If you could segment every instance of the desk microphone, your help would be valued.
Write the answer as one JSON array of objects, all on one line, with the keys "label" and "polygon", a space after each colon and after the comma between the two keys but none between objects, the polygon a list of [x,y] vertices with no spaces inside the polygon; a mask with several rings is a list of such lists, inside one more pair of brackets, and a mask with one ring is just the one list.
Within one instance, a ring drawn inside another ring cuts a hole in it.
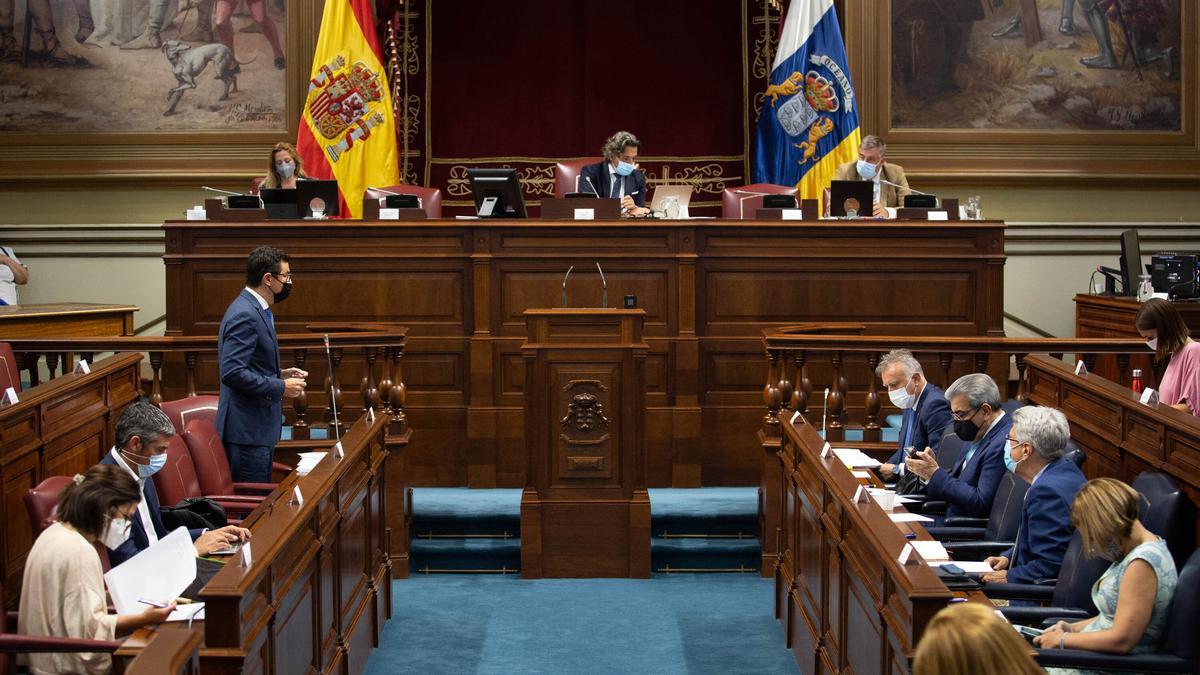
[{"label": "desk microphone", "polygon": [[567,281],[570,274],[573,269],[573,265],[569,267],[569,268],[564,276],[562,283],[562,295],[561,306],[566,309],[567,306]]},{"label": "desk microphone", "polygon": [[827,404],[829,392],[829,388],[827,386],[824,390],[824,399],[822,419],[822,437],[826,439],[826,428],[827,408]]},{"label": "desk microphone", "polygon": [[406,196],[401,193],[399,193],[382,188],[368,187],[367,190],[383,193],[388,195],[401,196]]},{"label": "desk microphone", "polygon": [[327,357],[327,362],[330,381],[330,401],[333,417],[336,441],[340,444],[340,428],[336,403],[336,396],[334,371],[331,356],[330,343],[328,334],[324,334],[324,344]]},{"label": "desk microphone", "polygon": [[600,264],[596,261],[596,265],[600,275],[602,283],[602,307],[607,309],[607,286],[605,277]]},{"label": "desk microphone", "polygon": [[201,189],[207,191],[209,191],[226,195],[237,196],[244,196],[244,193],[235,192],[213,188],[208,186],[202,186]]},{"label": "desk microphone", "polygon": [[584,177],[587,182],[593,191],[596,198],[600,198],[597,190],[594,185],[589,176],[585,175]]},{"label": "desk microphone", "polygon": [[887,180],[880,177],[880,182],[903,190],[907,190],[914,194],[925,196],[935,196],[935,195],[914,189],[908,186],[901,185]]},{"label": "desk microphone", "polygon": [[734,194],[747,195],[739,200],[739,219],[744,219],[744,202],[755,197],[764,197],[769,196],[769,193],[757,192],[741,190],[733,190]]}]

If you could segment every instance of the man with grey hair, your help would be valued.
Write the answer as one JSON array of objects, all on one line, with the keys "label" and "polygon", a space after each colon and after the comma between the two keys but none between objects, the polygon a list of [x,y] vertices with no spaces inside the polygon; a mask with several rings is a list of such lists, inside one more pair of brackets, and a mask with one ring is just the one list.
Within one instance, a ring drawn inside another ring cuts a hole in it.
[{"label": "man with grey hair", "polygon": [[594,194],[597,198],[612,198],[621,200],[622,215],[628,217],[640,217],[650,214],[645,206],[646,190],[646,177],[638,169],[636,161],[641,142],[629,131],[618,131],[606,141],[603,147],[604,161],[584,167],[581,171],[578,185],[581,192]]},{"label": "man with grey hair", "polygon": [[[171,437],[176,433],[170,420],[162,410],[148,403],[139,401],[126,407],[116,425],[116,445],[101,460],[101,464],[117,465],[127,471],[138,481],[143,497],[131,522],[130,536],[122,545],[108,551],[110,563],[115,567],[168,534],[161,518],[160,506],[154,484],[150,478],[165,466]],[[231,542],[248,540],[251,532],[241,527],[227,526],[217,530],[189,529],[198,556],[203,556],[228,547]]]},{"label": "man with grey hair", "polygon": [[1012,418],[1002,411],[999,388],[989,375],[978,373],[961,376],[945,392],[949,401],[955,434],[966,444],[957,460],[949,469],[939,466],[931,447],[916,453],[907,460],[907,469],[927,481],[926,492],[930,499],[943,500],[948,504],[946,516],[988,517],[1000,480],[1005,472],[1003,453]]},{"label": "man with grey hair", "polygon": [[988,558],[986,562],[996,571],[982,575],[984,583],[1030,583],[1057,577],[1073,532],[1070,518],[1071,508],[1076,495],[1087,480],[1072,461],[1064,456],[1069,440],[1070,430],[1066,416],[1055,408],[1028,406],[1014,411],[1004,456],[1007,468],[1030,485],[1023,502],[1021,524],[1014,546],[1002,555]]},{"label": "man with grey hair", "polygon": [[950,408],[942,389],[925,379],[922,366],[909,350],[897,349],[889,352],[882,357],[875,371],[892,403],[904,413],[899,435],[898,449],[880,469],[883,479],[889,480],[904,473],[905,448],[924,448],[936,444],[951,420]]},{"label": "man with grey hair", "polygon": [[841,164],[836,170],[834,180],[862,180],[874,182],[874,200],[873,213],[875,217],[883,218],[890,216],[885,207],[902,207],[904,197],[911,193],[904,170],[900,165],[886,162],[886,143],[878,136],[868,135],[861,141],[858,161]]}]

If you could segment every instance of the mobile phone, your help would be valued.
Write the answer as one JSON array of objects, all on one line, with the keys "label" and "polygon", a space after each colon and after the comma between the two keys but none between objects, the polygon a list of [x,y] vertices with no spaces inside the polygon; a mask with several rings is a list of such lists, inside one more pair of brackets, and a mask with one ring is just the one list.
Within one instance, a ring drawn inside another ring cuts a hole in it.
[{"label": "mobile phone", "polygon": [[1043,634],[1045,630],[1022,625],[1014,625],[1014,628],[1026,638],[1032,638],[1037,637]]},{"label": "mobile phone", "polygon": [[964,570],[958,566],[952,563],[945,563],[939,566],[947,572],[951,574],[962,575],[966,574]]},{"label": "mobile phone", "polygon": [[242,542],[235,542],[226,547],[227,548],[211,552],[210,555],[219,556],[232,555],[239,551],[242,545]]}]

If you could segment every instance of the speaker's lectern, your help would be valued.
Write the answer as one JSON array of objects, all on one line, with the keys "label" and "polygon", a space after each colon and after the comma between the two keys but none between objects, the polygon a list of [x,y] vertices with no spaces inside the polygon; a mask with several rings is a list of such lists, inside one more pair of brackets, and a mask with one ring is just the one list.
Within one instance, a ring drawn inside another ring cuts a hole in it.
[{"label": "speaker's lectern", "polygon": [[521,500],[521,576],[528,578],[559,577],[648,577],[650,572],[650,504],[645,482],[644,416],[645,412],[644,369],[648,348],[641,338],[645,313],[640,309],[549,309],[526,311],[527,339],[522,348],[525,365],[525,416],[528,457],[526,485]]}]

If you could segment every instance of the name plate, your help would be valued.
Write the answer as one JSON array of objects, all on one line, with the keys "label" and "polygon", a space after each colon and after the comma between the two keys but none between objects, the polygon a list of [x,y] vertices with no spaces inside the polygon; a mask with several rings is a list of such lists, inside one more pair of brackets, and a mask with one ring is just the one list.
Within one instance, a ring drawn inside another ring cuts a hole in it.
[{"label": "name plate", "polygon": [[595,220],[595,209],[589,208],[578,208],[574,210],[574,220]]}]

